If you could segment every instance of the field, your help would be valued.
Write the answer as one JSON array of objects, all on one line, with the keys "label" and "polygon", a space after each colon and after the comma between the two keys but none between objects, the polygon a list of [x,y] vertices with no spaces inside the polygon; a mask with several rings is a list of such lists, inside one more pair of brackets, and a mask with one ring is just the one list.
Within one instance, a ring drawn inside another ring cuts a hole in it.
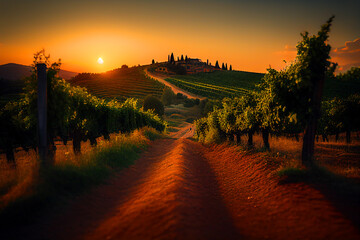
[{"label": "field", "polygon": [[255,73],[239,71],[215,71],[208,73],[199,73],[191,75],[179,75],[172,77],[166,78],[167,81],[177,86],[190,92],[201,96],[206,97],[213,99],[220,99],[226,97],[231,97],[235,96],[244,95],[250,90],[254,89],[256,84],[260,82],[260,81],[264,74],[259,73]]},{"label": "field", "polygon": [[[189,75],[182,75],[170,76],[164,79],[178,87],[195,94],[213,99],[221,99],[225,97],[231,97],[245,95],[247,92],[255,89],[255,85],[259,83],[264,74],[239,71],[216,71],[209,73],[200,73]],[[360,84],[357,80],[347,81],[343,81],[336,79],[329,79],[325,81],[323,99],[328,99],[336,97],[344,98],[352,94],[360,92]]]},{"label": "field", "polygon": [[[243,135],[239,143],[229,142],[204,144],[194,141],[195,126],[193,122],[200,117],[204,106],[200,104],[189,108],[181,104],[166,106],[163,118],[169,123],[166,137],[148,129],[141,129],[129,134],[112,134],[110,142],[100,136],[97,147],[91,146],[89,141],[83,143],[82,155],[75,154],[69,145],[56,141],[57,151],[53,168],[45,175],[40,175],[36,152],[32,151],[26,152],[19,148],[15,151],[17,166],[6,163],[4,154],[0,155],[0,207],[7,210],[0,213],[2,224],[0,228],[0,238],[11,239],[55,239],[156,239],[159,235],[164,239],[189,239],[189,236],[198,239],[290,239],[294,236],[303,239],[359,239],[358,229],[360,225],[358,202],[360,194],[359,147],[360,137],[353,133],[351,144],[345,144],[345,135],[341,133],[338,143],[331,137],[330,142],[317,142],[315,160],[324,169],[314,174],[302,170],[300,158],[301,142],[284,137],[270,136],[270,150],[265,151],[261,136],[255,133],[253,148],[249,148],[246,143],[248,137]],[[164,85],[145,77],[142,67],[119,69],[101,74],[82,74],[70,81],[74,85],[87,87],[90,93],[107,98],[137,97],[141,99],[148,94],[161,95]],[[254,73],[218,71],[184,76],[175,76],[170,79],[186,90],[215,99],[245,94],[253,89],[263,75]],[[347,94],[345,88],[336,91],[336,82],[327,86],[327,94]]]},{"label": "field", "polygon": [[[197,239],[262,239],[265,235],[272,239],[297,239],[292,235],[302,239],[356,239],[359,235],[356,228],[358,211],[356,207],[356,197],[359,192],[352,192],[352,197],[345,196],[330,184],[324,185],[322,179],[309,183],[302,181],[278,184],[280,179],[276,174],[277,170],[282,167],[296,166],[300,162],[297,155],[301,146],[294,140],[282,138],[271,138],[272,152],[264,152],[227,143],[205,145],[191,140],[193,126],[190,122],[200,114],[199,106],[187,108],[180,104],[167,107],[164,118],[171,124],[169,137],[155,140],[131,167],[123,169],[102,184],[56,208],[42,217],[22,227],[4,229],[5,235],[20,239],[28,236],[32,239],[104,239],[106,235],[110,239],[155,239],[158,235],[166,239],[187,239],[191,236]],[[349,170],[358,168],[358,164],[353,161],[348,161],[345,167],[341,165],[337,156],[341,156],[341,163],[350,157],[355,161],[359,155],[358,151],[354,152],[359,143],[357,137],[353,135],[354,145],[349,148],[339,143],[317,143],[317,149],[324,148],[319,153],[327,152],[324,159],[317,159],[322,163],[326,162],[327,167],[331,165],[333,173],[352,178],[358,176],[358,172]],[[59,150],[70,152],[68,156],[57,159],[56,166],[60,166],[64,161],[76,166],[80,164],[79,173],[84,170],[81,164],[66,146],[59,144]],[[139,143],[143,136],[131,135],[131,139]],[[260,136],[255,136],[256,148],[261,148]],[[347,191],[354,185],[339,185]],[[87,151],[94,151],[87,142]],[[76,176],[73,172],[68,182]],[[107,145],[113,142],[101,141]],[[81,223],[80,227],[75,227],[77,223]],[[101,159],[108,159],[108,154]],[[309,211],[313,215],[309,219]],[[344,135],[339,140],[344,141]],[[31,172],[27,177],[32,178]],[[118,159],[114,153],[114,159]]]},{"label": "field", "polygon": [[160,83],[154,80],[150,79],[145,76],[143,71],[143,67],[131,67],[133,68],[118,69],[104,73],[100,74],[83,74],[76,77],[69,81],[73,85],[87,88],[90,93],[96,96],[109,99],[114,98],[135,98],[142,99],[151,94],[152,95],[159,97],[161,96],[164,86]]}]

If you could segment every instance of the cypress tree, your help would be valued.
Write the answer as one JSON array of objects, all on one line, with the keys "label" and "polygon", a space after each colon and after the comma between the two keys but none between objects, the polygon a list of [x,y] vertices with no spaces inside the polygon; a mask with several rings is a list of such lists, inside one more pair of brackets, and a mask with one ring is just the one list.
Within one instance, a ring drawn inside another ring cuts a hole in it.
[{"label": "cypress tree", "polygon": [[222,65],[222,70],[225,70],[225,66],[223,62]]},{"label": "cypress tree", "polygon": [[225,70],[228,70],[228,67],[226,62],[225,66]]},{"label": "cypress tree", "polygon": [[230,71],[232,71],[232,65],[230,65],[229,70]]},{"label": "cypress tree", "polygon": [[219,65],[218,61],[216,61],[215,68],[219,68],[218,69],[220,68]]},{"label": "cypress tree", "polygon": [[181,61],[184,61],[184,58],[182,54],[181,57]]},{"label": "cypress tree", "polygon": [[153,58],[152,60],[152,64],[155,64],[155,60]]},{"label": "cypress tree", "polygon": [[170,62],[172,62],[172,64],[175,60],[174,61],[174,57],[173,53],[171,53]]}]

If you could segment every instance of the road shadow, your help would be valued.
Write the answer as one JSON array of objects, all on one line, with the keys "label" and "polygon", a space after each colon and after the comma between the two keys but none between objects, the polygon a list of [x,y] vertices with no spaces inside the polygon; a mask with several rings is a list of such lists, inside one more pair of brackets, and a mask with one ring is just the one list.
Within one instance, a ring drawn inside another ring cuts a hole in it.
[{"label": "road shadow", "polygon": [[322,167],[315,167],[311,170],[293,169],[288,169],[283,172],[278,184],[282,185],[301,182],[305,183],[322,193],[337,210],[346,218],[351,221],[356,228],[360,231],[360,184],[359,179],[349,178],[333,173]]}]

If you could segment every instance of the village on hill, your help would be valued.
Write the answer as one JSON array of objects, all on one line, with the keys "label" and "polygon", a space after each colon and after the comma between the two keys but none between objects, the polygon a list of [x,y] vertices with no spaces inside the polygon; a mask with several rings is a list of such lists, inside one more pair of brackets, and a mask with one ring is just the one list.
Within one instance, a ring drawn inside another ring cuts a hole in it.
[{"label": "village on hill", "polygon": [[166,62],[156,63],[154,59],[152,61],[152,66],[151,70],[156,72],[168,74],[180,74],[178,75],[193,74],[203,72],[212,72],[218,70],[228,70],[232,71],[232,65],[228,69],[227,63],[222,63],[221,68],[217,60],[214,66],[208,60],[205,62],[198,58],[191,58],[187,56],[182,55],[175,60],[173,52],[168,57],[168,61]]}]

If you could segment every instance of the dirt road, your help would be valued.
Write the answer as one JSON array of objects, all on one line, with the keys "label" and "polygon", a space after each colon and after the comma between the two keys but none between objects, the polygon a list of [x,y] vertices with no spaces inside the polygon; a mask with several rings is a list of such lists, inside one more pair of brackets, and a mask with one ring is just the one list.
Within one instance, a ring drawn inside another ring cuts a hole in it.
[{"label": "dirt road", "polygon": [[360,239],[359,230],[318,190],[303,183],[280,185],[267,170],[261,158],[256,154],[245,155],[234,146],[222,145],[206,146],[186,138],[191,135],[191,123],[172,136],[177,138],[156,140],[134,165],[122,171],[105,184],[76,199],[57,216],[48,217],[22,231],[17,237],[26,237],[26,239],[183,239]]},{"label": "dirt road", "polygon": [[172,90],[175,94],[180,93],[188,97],[188,98],[192,98],[196,99],[197,98],[201,100],[205,99],[206,98],[192,93],[190,93],[168,82],[164,79],[168,77],[169,76],[164,75],[151,73],[146,69],[144,71],[147,76],[156,80],[164,84],[172,89]]}]

